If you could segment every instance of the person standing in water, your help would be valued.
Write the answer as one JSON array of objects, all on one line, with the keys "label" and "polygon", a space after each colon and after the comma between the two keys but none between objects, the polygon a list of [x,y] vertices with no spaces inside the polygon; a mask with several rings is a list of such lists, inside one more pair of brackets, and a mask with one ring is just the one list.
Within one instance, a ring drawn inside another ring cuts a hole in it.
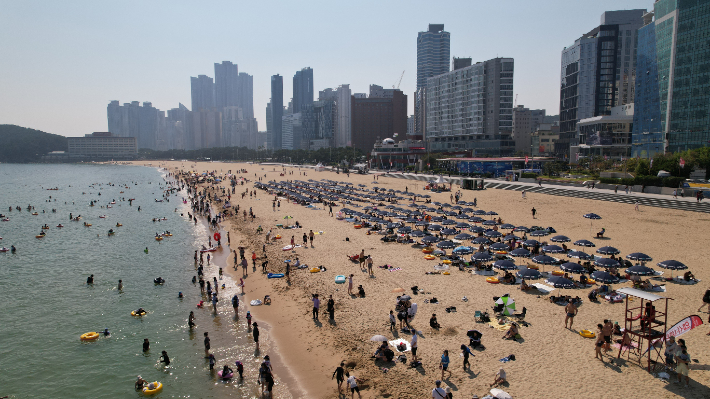
[{"label": "person standing in water", "polygon": [[149,351],[150,345],[148,338],[145,338],[143,342],[143,351],[144,353]]},{"label": "person standing in water", "polygon": [[118,286],[117,288],[120,292],[123,288],[122,280],[120,280],[118,282]]},{"label": "person standing in water", "polygon": [[92,273],[87,279],[87,285],[92,285],[94,282],[94,276]]},{"label": "person standing in water", "polygon": [[170,362],[170,360],[166,351],[164,349],[160,358],[160,362],[166,363],[165,364],[165,366],[169,366]]},{"label": "person standing in water", "polygon": [[210,343],[210,339],[208,335],[208,332],[204,332],[204,341],[205,353],[205,357],[209,357]]},{"label": "person standing in water", "polygon": [[235,314],[235,316],[238,320],[238,315],[239,299],[237,294],[235,294],[232,298],[232,304]]},{"label": "person standing in water", "polygon": [[253,325],[253,330],[252,332],[254,341],[256,345],[256,350],[259,350],[259,337],[260,333],[258,328],[258,324],[255,322],[251,325]]}]

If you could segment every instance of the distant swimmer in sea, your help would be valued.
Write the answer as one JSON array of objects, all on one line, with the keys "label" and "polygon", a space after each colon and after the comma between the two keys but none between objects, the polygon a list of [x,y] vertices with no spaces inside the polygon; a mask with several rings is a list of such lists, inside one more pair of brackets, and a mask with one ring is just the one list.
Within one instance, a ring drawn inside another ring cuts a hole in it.
[{"label": "distant swimmer in sea", "polygon": [[118,282],[118,286],[117,288],[119,291],[123,289],[123,287],[122,280],[119,280]]},{"label": "distant swimmer in sea", "polygon": [[87,282],[85,282],[89,285],[93,284],[94,280],[94,276],[93,274],[88,277],[87,278]]},{"label": "distant swimmer in sea", "polygon": [[179,292],[178,297],[179,299],[183,299],[183,293],[181,292]]},{"label": "distant swimmer in sea", "polygon": [[149,253],[149,250],[147,246],[144,250],[144,251],[146,254]]},{"label": "distant swimmer in sea", "polygon": [[166,363],[165,364],[165,366],[169,366],[170,362],[170,360],[166,351],[164,349],[160,358],[160,362]]},{"label": "distant swimmer in sea", "polygon": [[111,334],[109,330],[107,329],[109,328],[105,328],[102,333],[105,336],[109,336]]},{"label": "distant swimmer in sea", "polygon": [[147,314],[147,311],[146,311],[141,307],[134,311],[134,312],[136,315],[141,316]]},{"label": "distant swimmer in sea", "polygon": [[142,378],[139,374],[135,383],[135,389],[138,390],[142,390],[143,388],[147,383],[147,381],[143,379]]}]

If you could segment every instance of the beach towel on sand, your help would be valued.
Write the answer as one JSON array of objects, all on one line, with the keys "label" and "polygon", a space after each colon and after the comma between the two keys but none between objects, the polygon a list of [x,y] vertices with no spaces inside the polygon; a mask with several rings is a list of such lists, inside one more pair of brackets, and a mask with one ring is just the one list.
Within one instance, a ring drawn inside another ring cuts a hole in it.
[{"label": "beach towel on sand", "polygon": [[502,325],[498,324],[498,322],[499,321],[495,320],[487,324],[499,331],[507,331],[509,330],[511,325],[507,323]]}]

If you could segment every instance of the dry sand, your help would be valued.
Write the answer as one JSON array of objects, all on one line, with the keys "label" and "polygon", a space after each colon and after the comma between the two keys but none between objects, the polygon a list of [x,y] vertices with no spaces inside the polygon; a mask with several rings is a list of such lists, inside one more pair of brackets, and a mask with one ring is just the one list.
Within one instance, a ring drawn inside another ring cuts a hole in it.
[{"label": "dry sand", "polygon": [[[330,379],[334,369],[344,360],[359,380],[363,398],[429,398],[435,381],[440,378],[439,361],[444,348],[450,351],[452,377],[445,379],[443,386],[451,387],[454,397],[470,398],[474,394],[484,396],[499,367],[506,368],[509,383],[501,388],[517,398],[568,398],[580,396],[606,398],[684,397],[689,398],[710,398],[707,382],[710,372],[710,354],[703,349],[708,327],[704,325],[684,335],[692,358],[690,388],[662,382],[636,363],[624,359],[604,362],[594,359],[594,342],[564,328],[564,309],[533,293],[522,293],[517,287],[488,284],[482,276],[452,270],[450,275],[425,275],[437,261],[426,261],[421,251],[408,245],[380,242],[380,235],[366,235],[366,230],[355,230],[351,224],[328,216],[328,209],[313,210],[281,200],[280,211],[272,211],[271,196],[258,189],[256,198],[237,199],[240,192],[254,185],[238,186],[232,201],[243,209],[253,208],[257,220],[244,222],[241,216],[230,222],[233,249],[237,240],[261,256],[264,235],[255,235],[258,224],[267,230],[282,222],[285,215],[294,216],[288,223],[301,222],[303,229],[275,230],[285,238],[275,245],[267,245],[270,272],[283,271],[283,260],[299,256],[303,264],[327,266],[328,271],[319,273],[293,270],[290,286],[285,279],[267,279],[260,270],[246,278],[246,301],[271,295],[273,302],[270,306],[249,307],[256,320],[268,323],[285,364],[291,369],[293,379],[276,369],[278,379],[288,379],[294,397],[338,398],[335,381]],[[573,240],[590,239],[599,246],[608,245],[620,248],[622,255],[641,251],[654,257],[653,263],[673,258],[686,263],[702,283],[687,286],[668,283],[665,295],[674,299],[669,306],[669,325],[695,313],[707,321],[707,310],[696,312],[710,280],[710,269],[704,266],[710,252],[707,248],[709,214],[644,207],[637,213],[631,205],[529,193],[524,200],[518,192],[492,189],[481,191],[463,191],[464,201],[478,200],[478,209],[495,210],[506,224],[551,226]],[[394,309],[397,288],[408,289],[416,285],[427,292],[413,297],[412,302],[418,303],[418,314],[412,324],[421,332],[418,354],[424,366],[414,370],[402,364],[384,365],[370,359],[377,345],[368,339],[374,334],[411,339],[411,335],[389,331],[388,312]],[[285,168],[294,175],[279,176],[279,166],[226,163],[200,163],[174,161],[150,163],[175,170],[215,171],[223,173],[245,167],[249,179],[254,181],[256,173],[265,180],[329,179],[373,186],[373,176],[335,174],[307,169]],[[474,321],[475,310],[491,310],[494,296],[510,293],[519,308],[526,307],[528,327],[521,327],[522,343],[500,339],[504,333]],[[574,322],[574,329],[592,329],[605,318],[623,323],[624,304],[589,303],[586,290],[566,290],[585,299]],[[481,330],[486,351],[474,351],[471,371],[463,371],[459,345],[468,343],[467,329]],[[374,279],[345,257],[363,250],[372,256],[376,267],[387,263],[403,269],[392,273],[375,267]],[[377,186],[423,193],[423,183],[381,176]],[[314,248],[299,248],[293,253],[280,250],[294,234],[298,244],[304,231],[325,232],[316,236]],[[335,285],[334,276],[355,274],[354,285],[363,284],[367,294],[364,299],[347,296],[347,284]],[[311,319],[311,293],[318,293],[323,301],[319,324]],[[329,294],[336,302],[335,323],[330,324],[324,307]],[[436,313],[443,329],[433,332],[427,322],[432,313]],[[590,211],[602,216],[590,231],[590,221],[581,217]],[[432,194],[432,201],[449,202],[449,193]],[[602,227],[607,228],[606,240],[597,239],[592,235]],[[503,364],[498,360],[513,353],[517,360]],[[438,297],[439,304],[424,304],[424,298]],[[456,306],[457,313],[444,312],[447,306]],[[539,211],[534,221],[530,211],[533,206]],[[229,270],[238,279],[242,272]],[[630,284],[616,284],[616,289]]]}]

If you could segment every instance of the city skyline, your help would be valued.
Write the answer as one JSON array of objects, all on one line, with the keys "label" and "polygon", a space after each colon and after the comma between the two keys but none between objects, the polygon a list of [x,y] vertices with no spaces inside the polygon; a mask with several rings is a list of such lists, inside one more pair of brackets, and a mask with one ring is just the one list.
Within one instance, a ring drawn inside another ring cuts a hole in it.
[{"label": "city skyline", "polygon": [[[83,2],[66,5],[34,2],[8,3],[0,20],[0,33],[11,39],[0,44],[4,56],[0,61],[4,74],[0,78],[0,123],[15,124],[69,136],[81,136],[88,132],[106,130],[106,105],[112,100],[149,102],[162,111],[176,108],[179,103],[191,104],[190,76],[206,75],[214,78],[213,64],[229,60],[254,77],[254,113],[262,132],[266,126],[265,108],[270,96],[270,76],[277,74],[289,77],[284,83],[284,104],[292,97],[291,74],[307,65],[315,69],[314,92],[348,83],[353,93],[367,93],[370,83],[390,88],[405,70],[400,88],[411,98],[416,88],[416,34],[431,24],[444,24],[451,35],[451,57],[472,57],[474,63],[497,57],[513,57],[516,61],[515,93],[519,103],[535,109],[547,109],[549,115],[558,113],[559,94],[560,52],[578,37],[580,30],[591,29],[599,24],[599,15],[608,10],[641,8],[652,9],[653,0],[644,1],[579,3],[573,8],[563,6],[562,2],[528,3],[482,3],[456,2],[434,9],[426,2],[411,2],[407,8],[396,2],[345,5],[314,1],[307,10],[295,4],[224,3],[222,7],[202,8],[186,4],[162,2],[150,3],[98,4]],[[293,33],[319,38],[320,44],[308,47],[287,45],[284,39]],[[398,23],[383,25],[372,15],[396,15]],[[308,27],[298,22],[307,14],[321,22]],[[283,16],[272,16],[272,7],[281,7]],[[228,24],[233,15],[251,16]],[[471,15],[486,15],[471,24]],[[413,114],[413,101],[409,101],[408,115]],[[324,29],[333,33],[323,36]]]}]

